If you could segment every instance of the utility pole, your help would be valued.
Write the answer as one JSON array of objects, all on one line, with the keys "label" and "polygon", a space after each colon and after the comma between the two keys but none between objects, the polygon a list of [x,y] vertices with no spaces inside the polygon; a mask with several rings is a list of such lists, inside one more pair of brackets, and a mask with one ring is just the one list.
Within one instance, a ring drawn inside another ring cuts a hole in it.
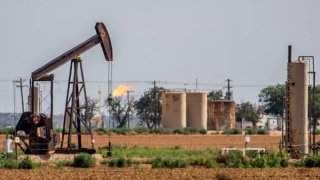
[{"label": "utility pole", "polygon": [[13,104],[14,102],[13,114],[14,126],[16,123],[16,89],[15,91],[16,83],[15,85],[16,81],[13,81],[13,97],[14,101]]},{"label": "utility pole", "polygon": [[231,100],[231,91],[232,85],[231,87],[230,82],[233,81],[229,79],[225,80],[227,81],[227,89],[226,98],[227,100]]},{"label": "utility pole", "polygon": [[100,88],[98,92],[99,98],[99,109],[98,109],[101,122],[101,125],[104,129],[104,120],[102,118],[101,110],[102,102],[101,104],[102,100],[102,92]]},{"label": "utility pole", "polygon": [[154,97],[154,129],[156,129],[157,125],[157,102],[156,87],[156,81],[155,80],[153,81],[154,87],[153,93]]},{"label": "utility pole", "polygon": [[24,102],[23,91],[23,87],[27,87],[27,85],[24,85],[24,82],[27,80],[20,78],[19,82],[18,80],[17,83],[18,81],[19,85],[15,86],[20,88],[21,99],[22,107],[22,114],[24,111]]},{"label": "utility pole", "polygon": [[[16,123],[16,87],[19,87],[20,89],[21,96],[22,108],[22,114],[24,111],[24,104],[23,91],[23,87],[24,87],[28,86],[23,84],[25,81],[26,80],[21,78],[18,80],[13,80],[13,89],[14,105],[14,126]],[[15,85],[18,83],[19,83],[19,85]]]},{"label": "utility pole", "polygon": [[196,92],[198,88],[198,79],[196,77]]},{"label": "utility pole", "polygon": [[127,111],[128,115],[127,114],[127,119],[128,125],[127,123],[128,130],[130,127],[130,122],[129,111],[128,113],[129,109],[129,105],[130,107],[131,105],[130,101],[129,96],[130,98],[129,93],[131,92],[135,92],[133,91],[128,89],[126,92],[127,92],[127,99],[128,107]]}]

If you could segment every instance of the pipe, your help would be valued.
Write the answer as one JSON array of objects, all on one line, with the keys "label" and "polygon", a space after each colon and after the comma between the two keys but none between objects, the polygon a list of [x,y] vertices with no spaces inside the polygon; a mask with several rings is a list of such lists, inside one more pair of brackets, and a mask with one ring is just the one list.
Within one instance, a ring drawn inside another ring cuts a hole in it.
[{"label": "pipe", "polygon": [[292,57],[291,59],[292,52],[292,47],[290,44],[288,47],[288,63],[292,63],[291,62]]}]

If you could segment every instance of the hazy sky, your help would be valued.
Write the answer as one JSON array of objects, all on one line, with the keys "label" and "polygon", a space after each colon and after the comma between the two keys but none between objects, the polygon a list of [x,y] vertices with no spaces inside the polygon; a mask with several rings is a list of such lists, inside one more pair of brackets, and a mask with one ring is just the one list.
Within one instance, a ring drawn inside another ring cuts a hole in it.
[{"label": "hazy sky", "polygon": [[[284,82],[286,78],[287,48],[289,44],[293,45],[293,56],[306,55],[312,55],[316,57],[316,71],[319,75],[320,40],[319,35],[320,0],[163,0],[159,1],[145,0],[85,0],[56,0],[51,2],[40,0],[25,1],[3,0],[0,3],[0,50],[1,54],[0,79],[0,111],[13,111],[13,89],[12,80],[22,77],[28,80],[32,72],[54,58],[87,39],[95,34],[94,24],[99,21],[104,22],[109,32],[114,50],[113,75],[113,81],[156,81],[179,82],[175,84],[162,83],[158,85],[170,88],[184,88],[193,89],[197,77],[199,83],[211,84],[207,86],[198,86],[202,90],[207,92],[211,89],[222,89],[226,84],[226,78],[232,79],[234,98],[237,102],[246,101],[256,102],[260,90],[265,86]],[[108,86],[102,82],[107,80],[107,65],[99,45],[82,55],[89,96],[96,97],[99,87],[105,94]],[[55,113],[63,111],[69,63],[54,72],[57,83],[55,83]],[[146,89],[153,85],[146,83],[131,83],[138,90],[135,94],[136,98]],[[18,104],[17,111],[22,107]],[[21,103],[18,97],[17,103]]]}]

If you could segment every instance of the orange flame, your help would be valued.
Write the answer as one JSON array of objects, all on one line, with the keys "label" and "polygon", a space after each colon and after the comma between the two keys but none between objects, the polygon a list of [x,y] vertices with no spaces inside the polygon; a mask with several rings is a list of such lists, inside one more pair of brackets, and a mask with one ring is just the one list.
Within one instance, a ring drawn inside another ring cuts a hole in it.
[{"label": "orange flame", "polygon": [[116,88],[113,92],[113,96],[122,96],[127,95],[128,92],[135,92],[135,90],[131,85],[127,83],[128,84],[121,85]]}]

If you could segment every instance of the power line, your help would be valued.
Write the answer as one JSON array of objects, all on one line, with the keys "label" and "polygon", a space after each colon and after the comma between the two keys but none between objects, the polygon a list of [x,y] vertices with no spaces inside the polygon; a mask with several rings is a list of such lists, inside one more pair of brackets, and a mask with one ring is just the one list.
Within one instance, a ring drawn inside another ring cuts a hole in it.
[{"label": "power line", "polygon": [[[223,87],[224,85],[225,84],[209,83],[205,83],[197,81],[198,82],[193,82],[173,81],[165,81],[160,80],[162,81],[157,81],[156,80],[157,84],[175,85],[190,86],[205,87],[203,86],[210,87]],[[121,84],[125,83],[138,84],[153,84],[154,82],[154,80],[124,80],[122,81],[112,81],[113,84]],[[233,84],[233,86],[231,87],[238,88],[261,88],[269,86],[274,85],[274,84]],[[86,83],[93,84],[108,84],[108,80],[86,80]],[[12,82],[13,80],[9,78],[0,78],[0,82]],[[61,79],[56,79],[58,80],[54,80],[54,83],[66,83],[69,81]],[[279,84],[280,83],[275,83],[275,84]]]}]

